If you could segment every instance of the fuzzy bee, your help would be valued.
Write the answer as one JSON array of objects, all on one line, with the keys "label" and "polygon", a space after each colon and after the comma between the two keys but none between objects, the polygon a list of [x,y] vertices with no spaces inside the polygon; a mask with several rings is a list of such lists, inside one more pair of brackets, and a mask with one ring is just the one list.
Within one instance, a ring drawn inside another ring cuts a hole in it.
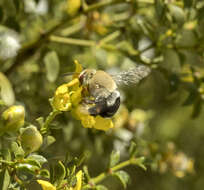
[{"label": "fuzzy bee", "polygon": [[79,75],[79,80],[81,84],[88,92],[88,96],[84,97],[83,102],[85,104],[90,105],[88,108],[88,113],[93,116],[95,116],[99,115],[103,117],[112,117],[117,111],[120,105],[120,93],[118,90],[118,86],[123,84],[126,85],[135,84],[137,83],[144,78],[149,75],[150,71],[151,71],[149,67],[142,65],[136,65],[135,67],[126,71],[121,72],[115,75],[108,74],[107,72],[100,70],[90,69],[86,69],[82,71]]}]

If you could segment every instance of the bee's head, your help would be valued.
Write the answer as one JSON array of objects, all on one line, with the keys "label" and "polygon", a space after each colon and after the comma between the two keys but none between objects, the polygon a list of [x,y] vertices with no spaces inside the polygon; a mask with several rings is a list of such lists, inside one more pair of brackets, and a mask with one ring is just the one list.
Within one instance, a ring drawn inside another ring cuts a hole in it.
[{"label": "bee's head", "polygon": [[90,82],[89,81],[93,76],[96,72],[96,70],[94,69],[86,69],[82,71],[79,76],[79,80],[81,84],[86,85]]}]

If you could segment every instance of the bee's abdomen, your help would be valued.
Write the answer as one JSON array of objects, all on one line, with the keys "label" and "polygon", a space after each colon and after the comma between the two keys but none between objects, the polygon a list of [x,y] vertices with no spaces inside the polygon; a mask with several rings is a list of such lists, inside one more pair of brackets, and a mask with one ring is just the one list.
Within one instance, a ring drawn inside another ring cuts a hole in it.
[{"label": "bee's abdomen", "polygon": [[90,115],[95,116],[99,115],[103,117],[112,117],[117,111],[120,105],[120,93],[118,91],[114,91],[114,92],[110,94],[107,98],[99,98],[99,101],[95,102],[95,106],[94,106],[90,108],[89,107],[89,111]]},{"label": "bee's abdomen", "polygon": [[99,115],[103,117],[111,117],[116,113],[119,108],[120,104],[120,97],[118,97],[113,105],[109,106],[106,107]]}]

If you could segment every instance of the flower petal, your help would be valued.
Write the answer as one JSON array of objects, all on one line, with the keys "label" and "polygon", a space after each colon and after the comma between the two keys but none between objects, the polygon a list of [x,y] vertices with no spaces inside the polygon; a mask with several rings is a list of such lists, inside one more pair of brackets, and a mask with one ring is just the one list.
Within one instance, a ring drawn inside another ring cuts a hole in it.
[{"label": "flower petal", "polygon": [[50,182],[42,180],[37,180],[37,182],[41,185],[43,190],[56,190],[56,187],[51,184]]},{"label": "flower petal", "polygon": [[95,125],[93,126],[95,129],[102,130],[106,131],[107,130],[111,128],[113,128],[114,125],[113,124],[112,120],[109,118],[104,118],[100,116],[96,116],[95,121]]},{"label": "flower petal", "polygon": [[81,190],[82,182],[82,178],[83,174],[81,170],[79,172],[78,171],[76,175],[77,179],[77,182],[75,187],[70,189],[71,190]]}]

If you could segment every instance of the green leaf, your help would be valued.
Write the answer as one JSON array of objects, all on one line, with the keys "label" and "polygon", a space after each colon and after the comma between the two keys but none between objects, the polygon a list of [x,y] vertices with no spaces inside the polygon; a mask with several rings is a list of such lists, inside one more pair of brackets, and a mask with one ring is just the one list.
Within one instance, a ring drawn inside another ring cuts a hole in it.
[{"label": "green leaf", "polygon": [[46,169],[42,169],[41,171],[40,169],[40,174],[39,174],[41,177],[48,178],[50,177],[50,174],[48,170]]},{"label": "green leaf", "polygon": [[75,176],[71,177],[71,181],[70,184],[73,188],[77,183],[77,178],[78,177]]},{"label": "green leaf", "polygon": [[44,123],[44,118],[42,117],[40,117],[35,120],[39,123],[40,127],[42,127]]},{"label": "green leaf", "polygon": [[128,173],[124,171],[120,170],[122,171],[118,171],[113,174],[113,175],[119,179],[122,184],[125,190],[125,188],[126,188],[129,181],[129,177],[130,178]]},{"label": "green leaf", "polygon": [[56,164],[52,165],[50,173],[51,183],[57,185],[57,186],[60,185],[60,184],[65,177],[66,173],[66,170],[62,162],[60,161]]},{"label": "green leaf", "polygon": [[132,164],[136,164],[135,165],[140,167],[146,171],[147,169],[145,165],[144,166],[145,157],[141,157],[133,160],[135,161],[131,163],[134,163]]},{"label": "green leaf", "polygon": [[37,166],[35,167],[41,168],[41,164],[36,160],[32,159],[26,159],[25,162],[33,166]]},{"label": "green leaf", "polygon": [[16,169],[20,171],[23,171],[27,173],[35,174],[36,170],[39,170],[39,167],[38,166],[27,163],[20,163],[16,165]]},{"label": "green leaf", "polygon": [[164,20],[166,11],[166,6],[163,0],[155,0],[155,12],[160,23],[162,20]]},{"label": "green leaf", "polygon": [[96,190],[107,190],[109,189],[105,186],[101,185],[97,185],[96,188]]},{"label": "green leaf", "polygon": [[120,152],[118,151],[112,151],[110,158],[109,167],[110,168],[114,167],[120,160]]},{"label": "green leaf", "polygon": [[85,160],[88,156],[89,152],[87,151],[86,150],[83,154],[82,153],[78,159],[77,164],[76,162],[78,168]]},{"label": "green leaf", "polygon": [[177,6],[172,4],[168,4],[169,12],[170,10],[171,15],[175,21],[175,22],[179,24],[183,24],[185,20],[185,14],[182,8],[181,8]]},{"label": "green leaf", "polygon": [[20,163],[16,165],[16,173],[19,179],[24,180],[22,181],[27,181],[32,179],[32,178],[37,174],[35,173],[39,171],[39,167],[26,163]]},{"label": "green leaf", "polygon": [[15,97],[13,89],[11,84],[7,77],[1,72],[0,73],[0,93],[1,99],[5,102],[6,106],[7,104],[8,106],[13,104],[15,100]]},{"label": "green leaf", "polygon": [[23,158],[24,154],[24,149],[23,151],[22,147],[19,146],[16,142],[12,142],[11,146],[11,150],[14,154],[16,159],[17,158]]},{"label": "green leaf", "polygon": [[47,78],[49,82],[54,82],[56,80],[59,73],[60,64],[59,61],[58,57],[56,53],[57,52],[52,51],[48,53],[47,53],[44,58],[44,60],[46,68],[47,73],[45,74],[47,74]]},{"label": "green leaf", "polygon": [[40,148],[44,150],[46,148],[55,142],[57,140],[52,136],[46,136],[45,138],[44,136],[43,142],[43,146]]},{"label": "green leaf", "polygon": [[32,154],[28,156],[27,159],[35,160],[39,162],[41,165],[47,162],[47,159],[40,155],[34,154]]},{"label": "green leaf", "polygon": [[1,152],[3,156],[4,160],[9,161],[11,161],[11,154],[9,149],[2,149]]},{"label": "green leaf", "polygon": [[131,141],[131,146],[130,144],[129,152],[130,158],[135,157],[135,156],[137,152],[137,147],[135,142]]},{"label": "green leaf", "polygon": [[9,173],[7,169],[3,169],[0,173],[0,189],[3,190],[8,190],[8,187],[10,183],[10,177]]},{"label": "green leaf", "polygon": [[85,166],[83,166],[83,171],[85,179],[87,179],[88,182],[91,178],[89,174],[88,168],[85,164]]}]

